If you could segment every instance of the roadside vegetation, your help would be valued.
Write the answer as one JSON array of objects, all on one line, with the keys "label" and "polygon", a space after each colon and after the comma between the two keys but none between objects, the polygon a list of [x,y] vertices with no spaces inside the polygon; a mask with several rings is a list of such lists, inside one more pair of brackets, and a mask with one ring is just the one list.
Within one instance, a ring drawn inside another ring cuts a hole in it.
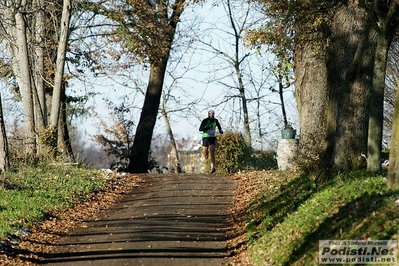
[{"label": "roadside vegetation", "polygon": [[[341,174],[331,181],[320,184],[315,181],[315,176],[303,174],[299,171],[293,170],[286,171],[271,170],[267,171],[245,171],[230,175],[236,180],[237,186],[236,194],[232,208],[236,230],[235,237],[241,237],[242,249],[231,258],[231,265],[318,265],[318,240],[384,240],[389,239],[398,240],[399,220],[399,192],[387,188],[385,175],[372,175],[364,171],[354,171]],[[29,231],[30,227],[43,220],[56,218],[63,210],[88,199],[88,196],[107,189],[107,179],[102,171],[90,170],[76,166],[46,164],[35,167],[26,166],[17,171],[5,173],[1,177],[0,210],[0,229],[3,246],[10,241],[9,237],[23,237],[23,230]],[[131,182],[126,180],[120,182]]]},{"label": "roadside vegetation", "polygon": [[20,167],[19,170],[3,173],[0,178],[0,238],[4,238],[11,234],[16,235],[20,234],[20,229],[25,229],[40,221],[54,217],[64,208],[70,207],[86,198],[89,193],[100,190],[106,185],[106,181],[102,172],[97,170],[90,170],[75,166],[43,164],[36,166],[28,166]]},{"label": "roadside vegetation", "polygon": [[253,263],[253,265],[318,265],[318,240],[398,240],[399,220],[399,192],[387,188],[385,175],[372,175],[364,171],[355,171],[339,174],[334,180],[321,184],[316,183],[314,176],[290,171],[267,171],[255,173],[245,173],[236,176],[238,186],[235,205],[239,206],[236,211],[247,217],[246,222],[242,224],[242,230],[246,235],[247,250],[239,253],[232,260],[232,264],[236,265]]}]

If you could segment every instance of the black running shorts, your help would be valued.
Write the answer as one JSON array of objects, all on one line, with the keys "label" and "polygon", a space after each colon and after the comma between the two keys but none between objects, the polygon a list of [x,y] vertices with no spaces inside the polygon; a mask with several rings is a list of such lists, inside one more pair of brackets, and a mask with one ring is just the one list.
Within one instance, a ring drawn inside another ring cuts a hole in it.
[{"label": "black running shorts", "polygon": [[209,137],[207,138],[203,138],[202,141],[202,146],[208,147],[208,146],[212,145],[216,145],[216,137]]}]

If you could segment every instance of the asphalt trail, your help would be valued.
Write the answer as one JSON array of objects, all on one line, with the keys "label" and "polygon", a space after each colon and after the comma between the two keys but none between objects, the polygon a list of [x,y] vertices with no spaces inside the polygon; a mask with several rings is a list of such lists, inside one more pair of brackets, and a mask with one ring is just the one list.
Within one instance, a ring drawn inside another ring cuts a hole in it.
[{"label": "asphalt trail", "polygon": [[87,221],[87,228],[80,228],[64,237],[60,241],[43,262],[48,265],[104,265],[109,266],[118,265],[176,265],[180,266],[207,265],[227,265],[226,260],[227,253],[226,240],[228,209],[232,202],[234,190],[234,181],[230,178],[218,175],[186,174],[168,174],[164,175],[149,175],[147,181],[149,185],[141,188],[135,189],[113,207],[102,214],[97,221]]}]

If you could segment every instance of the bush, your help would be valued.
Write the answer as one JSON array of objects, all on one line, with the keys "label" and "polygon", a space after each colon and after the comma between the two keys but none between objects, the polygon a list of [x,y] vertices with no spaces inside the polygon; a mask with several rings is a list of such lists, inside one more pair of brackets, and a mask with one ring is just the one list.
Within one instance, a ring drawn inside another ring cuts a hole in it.
[{"label": "bush", "polygon": [[251,152],[251,148],[247,144],[245,140],[241,134],[231,132],[227,132],[222,135],[218,137],[217,147],[217,151],[215,155],[218,172],[223,173],[228,173],[228,174],[237,172],[240,170],[246,169],[249,164],[250,166]]}]

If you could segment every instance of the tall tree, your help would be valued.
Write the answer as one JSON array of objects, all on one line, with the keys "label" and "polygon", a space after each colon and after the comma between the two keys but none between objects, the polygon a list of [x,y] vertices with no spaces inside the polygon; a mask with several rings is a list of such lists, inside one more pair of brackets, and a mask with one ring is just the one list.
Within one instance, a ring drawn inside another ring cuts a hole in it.
[{"label": "tall tree", "polygon": [[376,172],[380,170],[381,166],[381,155],[383,120],[383,109],[385,80],[388,51],[394,37],[399,24],[399,0],[390,1],[376,0],[371,2],[367,1],[361,2],[368,13],[373,22],[373,25],[377,33],[376,50],[375,54],[374,69],[372,83],[372,95],[370,103],[369,129],[368,136],[368,161],[367,168],[369,171]]},{"label": "tall tree", "polygon": [[[388,176],[387,175],[388,182],[388,186],[393,189],[399,189],[399,107],[399,93],[397,93],[395,103],[393,118],[393,122],[391,138],[389,161]],[[399,92],[399,89],[396,90]],[[398,85],[399,88],[399,82]]]},{"label": "tall tree", "polygon": [[36,154],[37,147],[36,144],[36,134],[33,98],[31,67],[32,65],[29,57],[28,36],[27,16],[30,4],[27,0],[19,1],[8,0],[4,2],[2,8],[3,8],[2,29],[3,42],[7,49],[12,62],[12,68],[20,90],[24,111],[24,116],[26,140],[26,152],[29,154]]},{"label": "tall tree", "polygon": [[[389,33],[395,32],[397,21],[396,1],[341,1],[314,1],[310,2],[274,1],[268,2],[267,14],[275,18],[272,22],[276,24],[277,34],[282,33],[277,40],[284,45],[285,36],[292,36],[292,42],[295,48],[295,83],[301,130],[300,147],[303,155],[325,167],[337,170],[345,170],[357,165],[361,152],[369,151],[368,169],[374,171],[379,169],[380,162],[374,156],[380,158],[382,119],[381,76],[385,75],[386,52],[389,46]],[[370,107],[368,99],[372,99]],[[353,124],[358,125],[354,129]]]},{"label": "tall tree", "polygon": [[[58,138],[57,131],[59,123],[61,110],[61,97],[65,94],[63,81],[64,79],[64,71],[66,55],[67,46],[68,42],[69,28],[71,12],[71,0],[63,0],[62,14],[61,18],[60,29],[56,61],[56,68],[53,87],[51,109],[50,124],[51,130],[55,131],[53,134],[55,141]],[[54,151],[57,146],[57,140],[53,144]]]},{"label": "tall tree", "polygon": [[[158,111],[160,105],[160,101],[167,64],[172,46],[179,19],[184,9],[185,4],[185,0],[176,0],[171,10],[169,3],[162,1],[156,1],[152,9],[140,4],[139,6],[141,9],[146,8],[143,15],[142,19],[151,14],[152,19],[152,28],[157,35],[150,37],[155,37],[150,45],[154,48],[148,55],[151,67],[149,80],[145,98],[139,122],[137,128],[129,162],[128,171],[135,173],[143,173],[148,171],[148,157],[151,146],[151,141]],[[146,14],[147,10],[151,10],[150,14]]]},{"label": "tall tree", "polygon": [[145,173],[148,169],[148,163],[149,153],[151,146],[151,141],[160,103],[166,68],[180,17],[186,5],[185,0],[177,0],[172,3],[165,1],[143,1],[134,0],[130,1],[103,1],[101,4],[96,1],[90,2],[86,2],[86,8],[98,14],[103,15],[117,23],[117,36],[123,43],[123,47],[130,51],[133,60],[149,64],[149,78],[144,101],[132,148],[131,149],[130,161],[127,171],[135,173]]},{"label": "tall tree", "polygon": [[391,46],[388,57],[385,94],[384,99],[385,102],[384,107],[384,131],[383,129],[385,143],[388,144],[391,137],[391,133],[393,121],[393,113],[395,105],[396,96],[399,77],[399,66],[397,63],[399,60],[399,35],[397,34]]},{"label": "tall tree", "polygon": [[34,10],[38,10],[37,11],[36,19],[34,27],[36,30],[34,38],[34,42],[39,45],[34,45],[34,60],[35,64],[33,64],[34,71],[33,74],[35,82],[34,101],[36,108],[36,119],[37,123],[38,131],[40,131],[47,127],[47,117],[46,94],[45,81],[43,77],[45,76],[45,64],[44,66],[45,58],[45,48],[43,44],[45,43],[46,30],[46,18],[44,4],[44,0],[37,0],[33,1],[34,5]]},{"label": "tall tree", "polygon": [[[62,84],[64,77],[64,71],[71,4],[69,0],[47,3],[43,0],[25,1],[18,1],[10,0],[1,3],[2,14],[1,12],[2,28],[0,33],[12,64],[13,73],[18,85],[18,90],[23,101],[25,129],[27,138],[26,153],[35,156],[39,153],[48,151],[38,148],[38,143],[43,146],[50,145],[54,151],[57,147],[57,135],[50,134],[46,131],[48,115],[52,116],[53,131],[57,130],[60,117],[60,90],[65,88]],[[51,93],[53,101],[48,109],[48,97]],[[62,20],[59,14],[62,9],[59,4],[63,4],[64,10]],[[51,64],[54,60],[58,60],[58,64]],[[59,35],[57,26],[61,27]],[[55,52],[58,48],[58,58]],[[51,107],[55,107],[50,114]],[[49,27],[49,25],[57,25],[54,27]],[[55,36],[61,35],[59,39]]]}]

